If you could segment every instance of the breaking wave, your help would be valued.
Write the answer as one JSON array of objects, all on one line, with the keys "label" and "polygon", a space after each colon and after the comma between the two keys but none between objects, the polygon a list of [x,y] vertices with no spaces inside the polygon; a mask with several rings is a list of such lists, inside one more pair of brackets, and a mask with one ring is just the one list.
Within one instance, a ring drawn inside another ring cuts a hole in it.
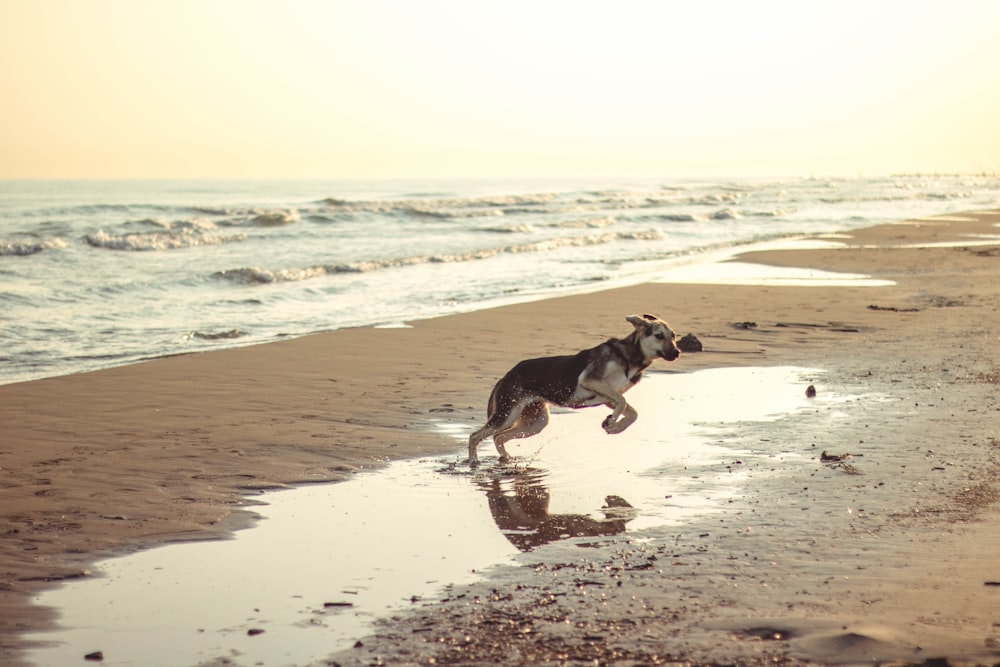
[{"label": "breaking wave", "polygon": [[726,208],[715,212],[711,217],[715,220],[727,220],[738,219],[742,216],[731,208]]},{"label": "breaking wave", "polygon": [[567,229],[602,228],[612,225],[616,222],[616,218],[609,216],[603,217],[571,220],[554,223],[552,226]]},{"label": "breaking wave", "polygon": [[522,223],[518,224],[504,225],[485,227],[480,229],[479,231],[496,233],[532,233],[535,231],[535,227],[530,223]]},{"label": "breaking wave", "polygon": [[138,220],[132,220],[125,222],[122,226],[130,229],[135,228],[146,229],[151,228],[162,230],[174,231],[179,230],[202,231],[211,231],[217,229],[216,225],[213,221],[200,217],[170,221],[159,217],[152,217]]},{"label": "breaking wave", "polygon": [[278,210],[262,211],[256,214],[250,221],[251,225],[262,226],[281,226],[293,224],[299,220],[299,213],[297,209],[283,210]]},{"label": "breaking wave", "polygon": [[212,277],[240,284],[266,284],[299,281],[328,275],[351,273],[367,273],[380,270],[425,264],[466,262],[489,259],[502,254],[514,254],[553,251],[561,248],[595,246],[623,240],[630,241],[658,241],[666,237],[659,229],[631,232],[615,232],[579,237],[561,237],[520,244],[481,249],[462,253],[425,255],[350,262],[301,268],[270,270],[257,267],[247,267],[216,272]]},{"label": "breaking wave", "polygon": [[103,230],[84,236],[86,243],[93,247],[112,250],[131,251],[159,251],[236,242],[247,240],[246,234],[219,235],[186,228],[182,228],[159,232],[138,232],[119,235],[109,234]]},{"label": "breaking wave", "polygon": [[205,340],[226,340],[239,338],[244,335],[240,329],[236,328],[218,332],[207,332],[195,331],[188,334],[186,338],[195,338]]},{"label": "breaking wave", "polygon": [[43,251],[49,249],[57,249],[66,248],[67,244],[60,238],[54,238],[42,241],[0,241],[0,256],[29,256]]},{"label": "breaking wave", "polygon": [[[615,222],[615,218],[607,216],[590,219],[583,217],[590,212],[621,212],[630,219],[644,219],[643,211],[649,211],[649,219],[657,218],[664,221],[691,222],[738,219],[745,216],[758,217],[779,217],[787,213],[781,209],[750,211],[743,208],[755,202],[755,193],[739,188],[706,194],[687,195],[680,191],[655,191],[643,192],[597,191],[573,194],[543,193],[522,195],[457,198],[432,198],[416,201],[409,199],[379,200],[353,200],[330,198],[317,202],[323,211],[334,217],[361,214],[440,219],[463,219],[507,216],[513,218],[524,215],[569,216],[580,214],[579,218],[562,221],[532,222],[534,227],[601,227]],[[513,222],[509,225],[496,225],[480,228],[481,231],[501,232],[522,231],[524,224]],[[693,209],[653,214],[652,210],[678,207]]]},{"label": "breaking wave", "polygon": [[290,269],[270,270],[252,267],[220,271],[212,274],[212,277],[225,280],[239,284],[266,284],[284,282],[295,282],[330,274],[329,267],[319,266],[300,269]]},{"label": "breaking wave", "polygon": [[427,199],[416,203],[411,199],[402,199],[381,201],[377,200],[348,200],[336,198],[328,198],[318,202],[328,207],[346,211],[361,211],[382,213],[403,210],[431,214],[443,211],[493,210],[503,212],[503,210],[515,207],[542,207],[551,203],[557,198],[555,193],[494,196]]}]

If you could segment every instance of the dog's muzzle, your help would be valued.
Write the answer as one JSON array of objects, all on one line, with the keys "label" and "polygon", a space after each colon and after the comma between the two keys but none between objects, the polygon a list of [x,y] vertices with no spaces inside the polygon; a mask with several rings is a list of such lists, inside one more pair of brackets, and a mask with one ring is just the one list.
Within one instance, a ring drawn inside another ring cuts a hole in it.
[{"label": "dog's muzzle", "polygon": [[660,356],[664,359],[668,361],[673,361],[677,359],[680,355],[680,351],[676,347],[666,351],[660,350]]}]

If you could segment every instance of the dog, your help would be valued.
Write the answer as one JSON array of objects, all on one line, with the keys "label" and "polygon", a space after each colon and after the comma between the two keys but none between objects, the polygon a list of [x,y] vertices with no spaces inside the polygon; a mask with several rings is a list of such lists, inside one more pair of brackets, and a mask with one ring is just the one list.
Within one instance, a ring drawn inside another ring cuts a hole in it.
[{"label": "dog", "polygon": [[680,356],[675,334],[669,324],[652,315],[644,314],[625,317],[635,330],[623,339],[612,338],[601,344],[572,355],[545,357],[521,361],[497,382],[489,397],[486,423],[469,437],[469,462],[472,467],[478,465],[478,447],[483,440],[492,437],[502,463],[511,460],[504,446],[510,440],[537,435],[549,422],[549,403],[573,409],[606,405],[614,410],[601,424],[608,434],[620,433],[634,423],[638,415],[634,408],[626,402],[623,394],[640,380],[643,372],[658,357],[672,362]]}]

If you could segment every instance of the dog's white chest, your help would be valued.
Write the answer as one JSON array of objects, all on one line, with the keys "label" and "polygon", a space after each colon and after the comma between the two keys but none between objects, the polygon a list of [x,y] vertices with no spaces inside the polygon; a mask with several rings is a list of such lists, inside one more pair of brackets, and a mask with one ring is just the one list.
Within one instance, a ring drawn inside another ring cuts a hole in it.
[{"label": "dog's white chest", "polygon": [[[610,401],[607,395],[593,391],[587,385],[592,385],[592,381],[588,381],[588,371],[584,370],[577,379],[575,390],[569,402],[569,407],[577,408],[592,407],[606,404]],[[607,374],[602,378],[602,382],[615,393],[623,393],[635,384],[627,378],[623,369],[617,366],[613,369],[609,368]]]}]

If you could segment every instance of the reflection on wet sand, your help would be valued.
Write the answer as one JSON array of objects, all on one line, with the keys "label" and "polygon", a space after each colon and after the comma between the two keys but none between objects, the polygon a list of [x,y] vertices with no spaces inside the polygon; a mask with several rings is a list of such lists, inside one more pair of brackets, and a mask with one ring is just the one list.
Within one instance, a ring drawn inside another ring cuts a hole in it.
[{"label": "reflection on wet sand", "polygon": [[600,509],[604,516],[603,520],[584,514],[550,514],[549,509],[551,494],[549,488],[544,484],[547,474],[544,470],[528,468],[517,470],[499,470],[487,476],[479,477],[474,481],[486,495],[490,511],[497,526],[508,540],[523,552],[554,541],[576,537],[609,536],[624,533],[628,522],[635,518],[637,511],[624,499],[615,495],[608,495]]},{"label": "reflection on wet sand", "polygon": [[[463,585],[493,565],[508,562],[516,551],[542,550],[547,543],[575,538],[591,543],[628,533],[662,537],[667,526],[680,531],[694,518],[719,511],[743,483],[751,466],[757,475],[785,468],[802,455],[784,450],[769,438],[749,441],[730,425],[778,420],[801,409],[827,405],[833,420],[842,418],[836,407],[843,400],[828,392],[806,399],[805,389],[818,372],[788,367],[708,369],[689,374],[651,373],[631,402],[643,416],[623,438],[611,438],[594,426],[593,412],[555,413],[552,424],[529,445],[513,449],[517,464],[499,465],[495,456],[486,456],[477,470],[465,465],[463,452],[449,460],[403,460],[340,484],[304,487],[265,495],[253,510],[265,520],[225,541],[178,544],[104,561],[97,566],[102,576],[87,577],[41,594],[35,604],[59,610],[61,627],[56,631],[25,636],[37,644],[28,660],[38,667],[63,667],[98,649],[106,656],[103,664],[153,667],[202,664],[311,664],[339,648],[347,649],[368,632],[374,619],[389,617],[418,600],[432,597],[446,583]],[[743,472],[734,472],[733,457],[738,457]]]}]

